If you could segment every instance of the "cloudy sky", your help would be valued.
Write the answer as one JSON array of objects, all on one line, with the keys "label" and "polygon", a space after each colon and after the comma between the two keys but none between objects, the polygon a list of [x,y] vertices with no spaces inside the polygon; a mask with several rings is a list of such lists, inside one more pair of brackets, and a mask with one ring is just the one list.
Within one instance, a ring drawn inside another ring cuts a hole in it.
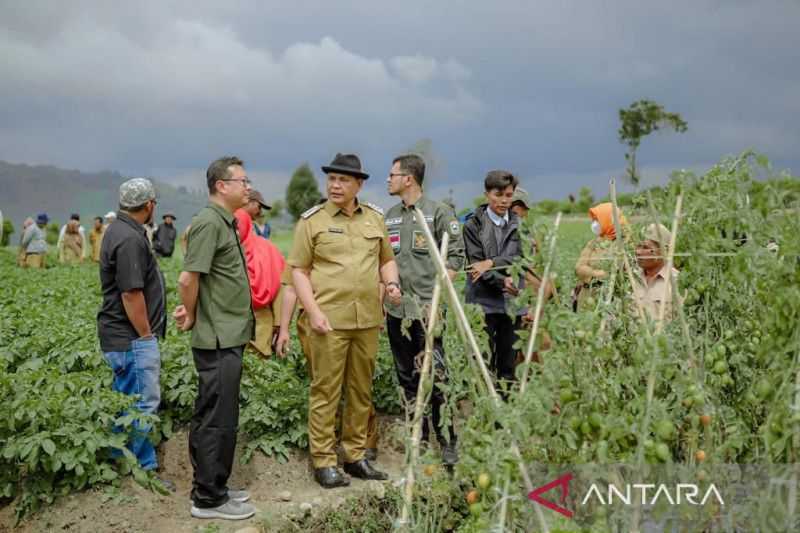
[{"label": "cloudy sky", "polygon": [[485,171],[502,167],[517,173],[535,197],[561,197],[585,184],[602,192],[609,176],[622,174],[624,147],[617,141],[618,109],[640,98],[654,99],[689,122],[686,134],[658,134],[645,140],[639,154],[648,180],[658,180],[675,168],[704,169],[721,157],[752,146],[768,155],[776,166],[800,173],[800,67],[798,58],[800,7],[798,0],[548,1],[302,1],[143,1],[137,2],[0,0],[0,159],[89,170],[112,169],[201,187],[208,162],[221,154],[240,154],[266,197],[281,197],[291,171],[304,160],[317,169],[338,151],[359,153],[374,179],[369,180],[368,197],[388,205],[383,182],[393,156],[428,138],[438,161],[428,186],[432,195],[445,196],[451,187],[461,204],[480,192]]}]

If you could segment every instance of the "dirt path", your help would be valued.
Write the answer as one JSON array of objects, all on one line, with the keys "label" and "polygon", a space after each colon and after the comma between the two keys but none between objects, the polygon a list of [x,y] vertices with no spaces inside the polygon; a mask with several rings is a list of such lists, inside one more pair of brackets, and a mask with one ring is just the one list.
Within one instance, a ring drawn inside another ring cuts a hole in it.
[{"label": "dirt path", "polygon": [[[233,532],[250,526],[261,532],[265,523],[288,514],[301,514],[300,505],[305,502],[313,504],[313,513],[325,507],[338,506],[346,497],[366,491],[381,492],[381,484],[353,479],[349,487],[329,490],[323,489],[314,481],[307,451],[294,451],[288,462],[282,463],[256,452],[249,464],[243,465],[236,460],[230,486],[245,488],[251,492],[252,502],[259,511],[252,519],[237,522],[192,519],[189,514],[192,470],[188,455],[187,432],[179,432],[163,445],[162,476],[176,483],[177,492],[167,497],[145,490],[130,478],[125,479],[119,488],[102,486],[61,498],[54,504],[22,522],[16,529],[12,529],[14,512],[12,504],[0,510],[0,532],[12,531],[26,533],[57,531],[96,533],[103,532]],[[380,419],[382,440],[377,466],[390,474],[389,484],[400,479],[404,457],[397,440],[392,438],[397,428],[394,420],[388,417]],[[290,501],[282,501],[279,495],[287,490],[291,495]]]}]

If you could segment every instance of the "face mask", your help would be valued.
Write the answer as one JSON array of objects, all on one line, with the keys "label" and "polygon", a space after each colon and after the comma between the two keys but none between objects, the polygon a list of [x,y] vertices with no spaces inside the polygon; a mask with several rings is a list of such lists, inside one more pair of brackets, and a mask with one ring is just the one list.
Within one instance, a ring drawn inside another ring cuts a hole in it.
[{"label": "face mask", "polygon": [[595,235],[599,236],[601,232],[601,226],[598,220],[593,220],[591,224],[591,229],[592,231]]}]

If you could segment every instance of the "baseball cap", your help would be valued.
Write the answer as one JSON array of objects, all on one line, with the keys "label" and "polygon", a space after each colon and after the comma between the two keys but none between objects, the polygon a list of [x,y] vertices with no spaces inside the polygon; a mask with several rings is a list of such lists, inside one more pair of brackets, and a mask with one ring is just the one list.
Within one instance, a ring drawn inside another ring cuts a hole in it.
[{"label": "baseball cap", "polygon": [[260,204],[262,208],[269,210],[272,207],[266,203],[262,194],[256,190],[251,190],[249,196],[249,201],[256,201]]},{"label": "baseball cap", "polygon": [[132,208],[140,206],[151,200],[156,198],[155,190],[151,181],[144,178],[134,178],[125,182],[120,186],[119,193],[119,203],[122,208]]}]

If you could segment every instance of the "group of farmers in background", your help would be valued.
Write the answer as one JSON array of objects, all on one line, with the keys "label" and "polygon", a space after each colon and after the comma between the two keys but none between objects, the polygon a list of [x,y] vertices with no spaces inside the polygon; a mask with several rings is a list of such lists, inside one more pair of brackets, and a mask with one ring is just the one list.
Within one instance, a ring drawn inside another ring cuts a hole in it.
[{"label": "group of farmers in background", "polygon": [[[94,217],[91,230],[87,233],[81,222],[80,215],[76,213],[71,214],[68,222],[60,227],[56,246],[58,263],[69,265],[80,264],[87,260],[96,263],[100,261],[101,244],[107,228],[118,217],[115,211],[109,211],[106,215]],[[49,248],[46,238],[47,227],[50,222],[47,213],[39,213],[36,218],[28,217],[23,222],[19,242],[17,262],[21,268],[46,268],[46,259]],[[162,216],[162,223],[156,227],[153,223],[145,225],[148,240],[154,252],[160,257],[172,257],[178,234],[174,224],[177,219],[174,214],[168,213]]]},{"label": "group of farmers in background", "polygon": [[[536,253],[536,243],[523,237],[519,229],[530,208],[530,200],[511,171],[491,170],[484,179],[485,202],[460,223],[452,207],[424,194],[425,163],[417,154],[400,155],[393,160],[386,179],[388,193],[399,201],[386,211],[357,197],[369,175],[355,154],[339,154],[325,167],[327,197],[300,216],[287,259],[269,239],[269,228],[255,222],[270,207],[252,186],[241,159],[226,156],[211,163],[206,173],[209,204],[194,216],[184,236],[184,260],[177,288],[181,303],[171,314],[179,330],[191,333],[191,347],[200,382],[189,434],[189,452],[194,471],[190,513],[197,518],[244,519],[256,513],[245,490],[228,486],[236,447],[243,351],[250,349],[264,356],[285,357],[290,341],[290,324],[295,319],[298,339],[307,361],[310,380],[308,426],[310,453],[316,481],[325,489],[349,485],[350,477],[383,480],[389,476],[376,467],[379,428],[372,400],[372,383],[380,333],[385,329],[407,405],[413,409],[419,383],[419,360],[425,344],[426,320],[438,272],[425,234],[415,216],[420,209],[438,247],[446,233],[450,241],[444,260],[449,279],[465,272],[465,302],[481,306],[490,349],[489,364],[504,395],[513,387],[520,354],[514,347],[519,330],[534,320],[532,309],[514,303],[526,286],[538,290],[543,280],[529,264],[516,276],[510,266]],[[113,389],[138,396],[136,405],[142,412],[155,413],[160,402],[158,341],[167,333],[166,286],[156,257],[171,257],[177,237],[172,213],[164,214],[162,224],[153,230],[157,199],[152,182],[137,177],[120,185],[119,212],[96,218],[87,239],[77,214],[61,229],[58,247],[61,262],[77,263],[89,258],[99,264],[103,300],[97,319],[101,349],[114,374]],[[579,282],[572,293],[574,310],[585,308],[600,296],[613,259],[610,251],[619,230],[627,242],[635,238],[621,210],[614,215],[612,203],[602,203],[589,210],[589,225],[595,236],[585,247],[575,267]],[[657,317],[659,304],[665,300],[669,319],[675,270],[667,271],[665,258],[671,234],[663,225],[649,225],[635,243],[639,268],[630,301],[650,316]],[[444,423],[441,410],[445,398],[437,385],[432,390],[430,416],[423,423],[423,440],[437,439],[443,463],[451,466],[458,461],[457,436],[451,421]],[[44,267],[46,213],[26,221],[20,244],[20,264],[30,268]],[[157,470],[156,452],[146,435],[150,427],[137,427],[128,444],[143,469]],[[448,379],[441,332],[433,342],[433,373],[438,383]],[[548,300],[556,291],[548,281],[542,292]],[[547,349],[550,339],[544,336],[539,349]]]}]

